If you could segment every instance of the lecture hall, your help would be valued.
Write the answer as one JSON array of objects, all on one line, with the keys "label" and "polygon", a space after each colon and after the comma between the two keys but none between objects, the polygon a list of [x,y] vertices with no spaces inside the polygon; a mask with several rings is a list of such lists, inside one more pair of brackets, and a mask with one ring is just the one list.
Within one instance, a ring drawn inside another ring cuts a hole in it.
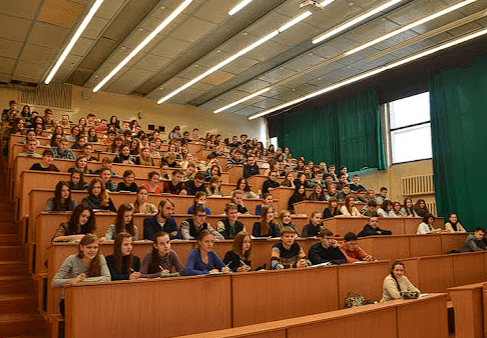
[{"label": "lecture hall", "polygon": [[317,337],[404,338],[479,338],[487,336],[487,226],[483,219],[487,187],[482,149],[487,149],[487,1],[481,0],[0,0],[0,173],[0,338],[186,337],[240,337],[271,338]]}]

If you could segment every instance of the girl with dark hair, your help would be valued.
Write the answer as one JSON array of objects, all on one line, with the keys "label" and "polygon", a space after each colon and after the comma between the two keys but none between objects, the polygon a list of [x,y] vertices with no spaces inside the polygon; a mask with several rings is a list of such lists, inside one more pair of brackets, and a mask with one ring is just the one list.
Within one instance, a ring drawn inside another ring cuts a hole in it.
[{"label": "girl with dark hair", "polygon": [[88,184],[88,193],[90,194],[82,199],[82,203],[88,204],[92,209],[97,210],[103,210],[108,211],[117,212],[112,200],[111,199],[108,194],[101,178],[95,178]]},{"label": "girl with dark hair", "polygon": [[424,199],[418,199],[414,206],[414,209],[419,217],[423,217],[425,214],[429,213],[429,211],[426,205],[426,203]]},{"label": "girl with dark hair", "polygon": [[130,149],[128,144],[125,144],[121,145],[119,154],[114,158],[113,163],[131,164],[135,164],[135,161],[132,155],[130,155]]},{"label": "girl with dark hair", "polygon": [[106,257],[107,265],[110,271],[111,280],[135,280],[141,278],[142,276],[140,272],[140,260],[138,256],[132,254],[133,246],[133,238],[129,233],[121,232],[115,237],[114,244],[114,250],[113,254]]},{"label": "girl with dark hair", "polygon": [[87,141],[91,143],[98,143],[99,141],[96,130],[96,129],[92,127],[88,129],[87,137]]},{"label": "girl with dark hair", "polygon": [[124,203],[119,208],[115,222],[115,224],[112,224],[107,228],[105,236],[106,241],[113,240],[119,233],[125,232],[131,235],[135,241],[139,239],[138,230],[137,226],[135,226],[133,218],[134,208],[129,203]]},{"label": "girl with dark hair", "polygon": [[[77,140],[80,136],[80,128],[76,125],[71,128],[71,134],[66,136],[66,139],[68,139],[68,141],[73,141],[73,142]],[[58,130],[56,126],[54,133]]]},{"label": "girl with dark hair", "polygon": [[153,204],[147,202],[149,190],[144,186],[140,186],[137,190],[136,197],[136,199],[133,204],[134,209],[134,213],[149,214],[154,214],[158,212],[158,211],[157,207]]},{"label": "girl with dark hair", "polygon": [[251,190],[246,179],[242,177],[238,179],[236,186],[236,190],[239,190],[243,192],[244,193],[243,198],[248,198],[252,199],[257,198],[257,195],[253,192]]},{"label": "girl with dark hair", "polygon": [[123,144],[123,140],[122,136],[118,135],[117,135],[114,140],[112,144],[108,146],[106,152],[119,154],[120,151]]},{"label": "girl with dark hair", "polygon": [[94,233],[96,226],[95,217],[92,208],[88,205],[82,203],[74,208],[67,223],[63,223],[59,226],[54,235],[52,241],[71,241],[80,240],[85,234]]},{"label": "girl with dark hair", "polygon": [[143,260],[140,270],[141,274],[146,278],[157,278],[170,273],[174,270],[182,276],[185,275],[185,268],[175,251],[171,249],[170,237],[168,233],[162,231],[155,234],[154,239],[153,247],[151,252],[147,253]]},{"label": "girl with dark hair", "polygon": [[205,171],[204,176],[205,174],[205,182],[210,182],[210,181],[213,176],[217,176],[221,177],[221,170],[219,165],[217,164],[213,164],[209,169]]},{"label": "girl with dark hair", "polygon": [[323,214],[323,219],[327,219],[328,218],[342,216],[342,212],[339,210],[338,206],[338,202],[336,198],[335,197],[331,197],[328,201],[328,207],[324,209]]},{"label": "girl with dark hair", "polygon": [[401,204],[397,201],[393,201],[393,207],[392,211],[394,214],[394,215],[398,217],[402,217],[401,211],[402,209]]},{"label": "girl with dark hair", "polygon": [[221,190],[221,186],[223,182],[220,176],[212,176],[206,189],[207,193],[208,196],[212,196],[223,197],[223,193]]},{"label": "girl with dark hair", "polygon": [[461,233],[467,232],[458,220],[458,215],[455,213],[451,213],[449,216],[448,222],[446,223],[445,224],[445,230],[453,233],[454,232],[463,232]]},{"label": "girl with dark hair", "polygon": [[35,134],[36,137],[47,137],[47,136],[44,132],[43,124],[41,123],[35,123],[33,127]]},{"label": "girl with dark hair", "polygon": [[378,213],[380,217],[384,217],[389,218],[397,217],[395,213],[393,211],[393,202],[389,200],[385,199],[387,200],[384,200],[380,208],[378,208],[377,213]]},{"label": "girl with dark hair", "polygon": [[240,231],[236,236],[233,242],[232,250],[227,251],[224,257],[223,262],[225,264],[234,272],[245,272],[251,270],[252,250],[252,242],[250,234],[244,231]]},{"label": "girl with dark hair", "polygon": [[51,136],[50,141],[50,147],[59,147],[59,144],[62,138],[63,138],[62,134],[54,134],[54,132]]},{"label": "girl with dark hair", "polygon": [[84,175],[82,171],[78,169],[75,169],[71,172],[69,184],[71,190],[85,190],[88,188],[88,184],[84,180]]},{"label": "girl with dark hair", "polygon": [[51,171],[60,172],[60,170],[53,164],[52,164],[54,157],[54,155],[51,149],[45,149],[42,154],[42,158],[41,162],[35,163],[28,169],[30,170],[45,171]]},{"label": "girl with dark hair", "polygon": [[393,262],[390,274],[384,279],[383,286],[383,296],[380,302],[385,302],[391,300],[397,299],[401,299],[400,292],[416,292],[419,294],[420,292],[409,280],[404,274],[405,270],[404,262],[398,260]]},{"label": "girl with dark hair", "polygon": [[118,192],[122,191],[127,192],[137,192],[137,186],[135,182],[134,183],[135,177],[135,173],[131,170],[125,170],[123,174],[123,181],[118,183],[116,190]]},{"label": "girl with dark hair", "polygon": [[121,129],[120,126],[119,121],[117,117],[118,116],[111,116],[109,122],[108,126],[112,126],[113,124],[117,130]]},{"label": "girl with dark hair", "polygon": [[24,105],[21,112],[21,116],[24,118],[28,118],[27,119],[31,118],[31,111],[30,106],[26,105]]},{"label": "girl with dark hair", "polygon": [[316,184],[310,196],[309,196],[307,200],[312,201],[325,201],[325,194],[323,188],[321,184]]},{"label": "girl with dark hair", "polygon": [[188,210],[187,214],[193,214],[193,209],[198,205],[203,206],[207,215],[211,215],[211,210],[207,207],[205,205],[207,201],[207,195],[205,192],[199,191],[194,195],[193,204],[193,205],[188,208]]},{"label": "girl with dark hair", "polygon": [[418,226],[417,234],[427,234],[442,233],[444,229],[438,228],[434,229],[434,224],[435,218],[432,214],[428,213],[426,213],[423,217],[422,223]]},{"label": "girl with dark hair", "polygon": [[408,197],[407,196],[404,200],[403,205],[404,205],[402,209],[400,211],[401,216],[406,217],[419,217],[415,210],[414,211],[414,207],[412,199]]},{"label": "girl with dark hair", "polygon": [[64,181],[61,181],[56,184],[55,191],[55,196],[50,198],[47,202],[46,207],[45,205],[44,211],[72,211],[77,205],[77,201],[71,198],[71,190],[68,182]]},{"label": "girl with dark hair", "polygon": [[[80,282],[95,282],[110,281],[110,273],[105,260],[104,256],[99,253],[99,240],[95,234],[87,234],[81,238],[78,247],[78,253],[68,256],[52,280],[51,285],[52,288],[63,288],[63,286],[70,284],[76,284]],[[64,317],[64,289],[62,292],[62,299],[60,303],[60,312]]]},{"label": "girl with dark hair", "polygon": [[186,275],[199,275],[223,272],[229,272],[230,268],[225,265],[213,250],[214,242],[214,235],[206,229],[200,231],[197,237],[198,247],[189,253],[186,265],[185,272]]},{"label": "girl with dark hair", "polygon": [[71,149],[78,150],[82,150],[84,145],[86,142],[86,138],[83,136],[79,136],[76,140]]},{"label": "girl with dark hair", "polygon": [[294,206],[295,203],[300,202],[306,200],[306,196],[305,185],[301,184],[297,186],[295,191],[293,195],[289,198],[288,205],[288,210],[292,212],[293,213],[295,213]]}]

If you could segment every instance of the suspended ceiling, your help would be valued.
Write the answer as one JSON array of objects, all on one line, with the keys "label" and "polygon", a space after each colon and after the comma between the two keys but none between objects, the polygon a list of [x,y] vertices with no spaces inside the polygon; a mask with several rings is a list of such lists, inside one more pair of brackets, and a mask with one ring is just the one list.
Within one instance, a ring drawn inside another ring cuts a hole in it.
[{"label": "suspended ceiling", "polygon": [[[173,103],[195,105],[212,111],[272,85],[272,90],[224,111],[235,114],[249,116],[375,68],[395,61],[458,37],[483,28],[487,25],[487,17],[480,15],[475,21],[464,18],[487,10],[487,0],[479,0],[456,11],[416,27],[350,56],[329,60],[340,54],[393,30],[459,2],[459,0],[404,0],[387,11],[379,14],[321,43],[312,44],[313,38],[385,2],[370,0],[336,0],[323,10],[314,14],[210,75],[168,100]],[[146,46],[101,89],[106,91],[127,94],[136,94],[156,101],[302,13],[299,7],[302,0],[255,0],[232,17],[227,12],[241,0],[196,0]],[[41,83],[95,0],[1,0],[0,5],[0,82],[20,81]],[[55,76],[54,81],[70,83],[92,89],[180,4],[183,0],[105,0]],[[459,20],[469,21],[452,28],[445,26]],[[306,69],[314,66],[312,72]]]}]

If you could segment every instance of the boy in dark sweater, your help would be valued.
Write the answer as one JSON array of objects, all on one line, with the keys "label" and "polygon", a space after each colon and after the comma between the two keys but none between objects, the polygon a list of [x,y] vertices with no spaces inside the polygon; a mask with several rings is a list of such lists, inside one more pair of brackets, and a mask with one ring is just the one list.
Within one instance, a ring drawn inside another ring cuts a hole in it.
[{"label": "boy in dark sweater", "polygon": [[281,242],[274,244],[271,251],[271,269],[286,269],[295,267],[300,268],[308,266],[305,253],[301,246],[295,242],[296,234],[294,230],[290,227],[284,226],[280,232]]},{"label": "boy in dark sweater", "polygon": [[316,243],[312,245],[309,251],[309,259],[313,265],[322,264],[330,265],[337,264],[343,264],[347,263],[347,259],[343,253],[340,249],[337,241],[333,237],[333,232],[328,229],[323,229],[320,233],[320,238],[321,242]]}]

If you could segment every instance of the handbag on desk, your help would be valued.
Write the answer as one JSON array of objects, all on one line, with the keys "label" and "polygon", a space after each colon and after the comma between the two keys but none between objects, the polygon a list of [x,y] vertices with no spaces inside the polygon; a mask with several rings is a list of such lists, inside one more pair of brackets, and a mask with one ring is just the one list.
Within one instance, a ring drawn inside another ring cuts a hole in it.
[{"label": "handbag on desk", "polygon": [[366,304],[366,298],[358,294],[351,292],[349,292],[347,297],[345,297],[345,304],[346,308],[349,308],[362,306]]}]

